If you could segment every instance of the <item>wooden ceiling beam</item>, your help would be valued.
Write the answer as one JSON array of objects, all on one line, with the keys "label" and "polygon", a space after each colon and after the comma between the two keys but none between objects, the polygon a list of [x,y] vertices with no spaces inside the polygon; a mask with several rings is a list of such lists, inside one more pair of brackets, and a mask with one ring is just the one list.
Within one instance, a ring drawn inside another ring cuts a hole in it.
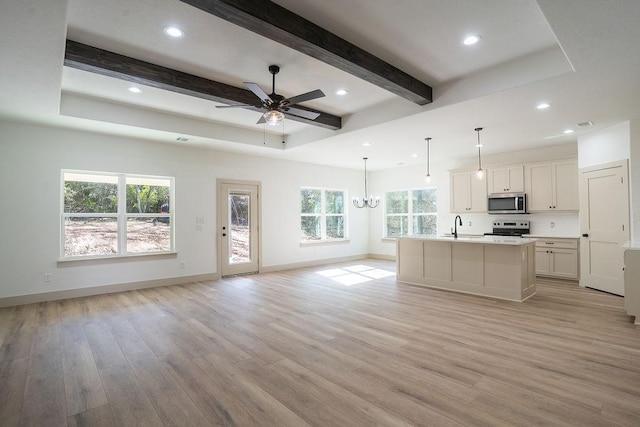
[{"label": "wooden ceiling beam", "polygon": [[180,0],[185,3],[301,52],[416,103],[421,106],[432,102],[432,88],[381,59],[282,7],[268,0]]},{"label": "wooden ceiling beam", "polygon": [[[260,101],[251,91],[178,71],[73,41],[67,39],[64,64],[66,66],[123,80],[225,104],[250,104],[259,105]],[[296,108],[321,114],[313,121],[288,114],[287,119],[334,130],[341,129],[341,117],[336,116],[316,110],[297,105]],[[259,112],[264,110],[249,107],[248,109]]]}]

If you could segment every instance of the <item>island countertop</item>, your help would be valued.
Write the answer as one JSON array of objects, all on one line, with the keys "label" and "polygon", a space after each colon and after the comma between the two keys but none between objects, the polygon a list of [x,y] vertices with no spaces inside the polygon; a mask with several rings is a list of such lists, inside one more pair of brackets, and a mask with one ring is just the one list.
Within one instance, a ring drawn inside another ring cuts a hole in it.
[{"label": "island countertop", "polygon": [[396,269],[398,281],[418,285],[522,302],[536,293],[535,280],[535,239],[499,236],[457,237],[450,236],[432,237],[416,237],[401,237],[397,241]]},{"label": "island countertop", "polygon": [[526,238],[503,236],[475,236],[471,237],[465,236],[456,238],[452,236],[417,236],[415,237],[401,237],[404,239],[413,239],[431,241],[437,241],[466,243],[487,244],[516,245],[515,246],[527,245],[533,243],[537,240],[533,238]]}]

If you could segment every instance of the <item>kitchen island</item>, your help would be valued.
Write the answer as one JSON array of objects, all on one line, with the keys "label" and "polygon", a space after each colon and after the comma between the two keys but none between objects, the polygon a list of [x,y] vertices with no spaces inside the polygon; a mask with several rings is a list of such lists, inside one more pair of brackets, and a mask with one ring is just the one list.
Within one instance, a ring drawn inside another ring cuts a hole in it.
[{"label": "kitchen island", "polygon": [[515,237],[501,237],[493,236],[457,238],[446,236],[442,237],[411,237],[399,238],[397,242],[397,280],[406,283],[515,301],[523,301],[535,294],[535,239]]}]

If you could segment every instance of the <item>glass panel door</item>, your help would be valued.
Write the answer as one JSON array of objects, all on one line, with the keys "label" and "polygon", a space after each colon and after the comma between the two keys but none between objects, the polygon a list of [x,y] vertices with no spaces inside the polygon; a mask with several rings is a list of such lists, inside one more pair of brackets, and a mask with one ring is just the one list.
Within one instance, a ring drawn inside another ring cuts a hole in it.
[{"label": "glass panel door", "polygon": [[220,260],[220,270],[222,276],[252,273],[258,272],[259,268],[259,212],[258,199],[259,185],[239,182],[219,182],[218,191],[219,212],[218,217],[220,249],[221,253]]},{"label": "glass panel door", "polygon": [[230,264],[251,262],[251,232],[250,225],[251,217],[250,213],[251,201],[251,192],[247,191],[233,191],[228,194],[228,221],[230,225],[228,242],[229,246],[228,252]]}]

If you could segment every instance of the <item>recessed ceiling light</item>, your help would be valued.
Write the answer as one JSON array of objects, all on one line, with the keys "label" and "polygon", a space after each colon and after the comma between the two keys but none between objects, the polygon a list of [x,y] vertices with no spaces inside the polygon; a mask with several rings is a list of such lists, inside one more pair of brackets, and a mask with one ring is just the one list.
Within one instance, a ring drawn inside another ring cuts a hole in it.
[{"label": "recessed ceiling light", "polygon": [[361,145],[367,147],[371,145],[371,143],[369,142],[365,142]]},{"label": "recessed ceiling light", "polygon": [[418,156],[419,155],[415,153],[410,156],[413,158],[417,158]]},{"label": "recessed ceiling light", "polygon": [[348,92],[346,89],[340,89],[335,92],[337,94],[335,95],[343,96],[349,93]]},{"label": "recessed ceiling light", "polygon": [[463,40],[463,44],[468,46],[473,45],[477,43],[481,40],[481,36],[479,35],[469,35]]},{"label": "recessed ceiling light", "polygon": [[544,103],[542,103],[538,104],[536,108],[539,109],[546,109],[550,107],[551,105],[552,104],[542,102]]},{"label": "recessed ceiling light", "polygon": [[177,38],[184,36],[184,32],[181,28],[174,26],[169,26],[164,28],[164,32],[168,35],[172,37]]},{"label": "recessed ceiling light", "polygon": [[562,132],[565,134],[569,134],[574,133],[574,130],[570,129],[567,129]]},{"label": "recessed ceiling light", "polygon": [[140,93],[143,91],[139,88],[134,86],[130,87],[129,86],[128,90],[133,93]]}]

